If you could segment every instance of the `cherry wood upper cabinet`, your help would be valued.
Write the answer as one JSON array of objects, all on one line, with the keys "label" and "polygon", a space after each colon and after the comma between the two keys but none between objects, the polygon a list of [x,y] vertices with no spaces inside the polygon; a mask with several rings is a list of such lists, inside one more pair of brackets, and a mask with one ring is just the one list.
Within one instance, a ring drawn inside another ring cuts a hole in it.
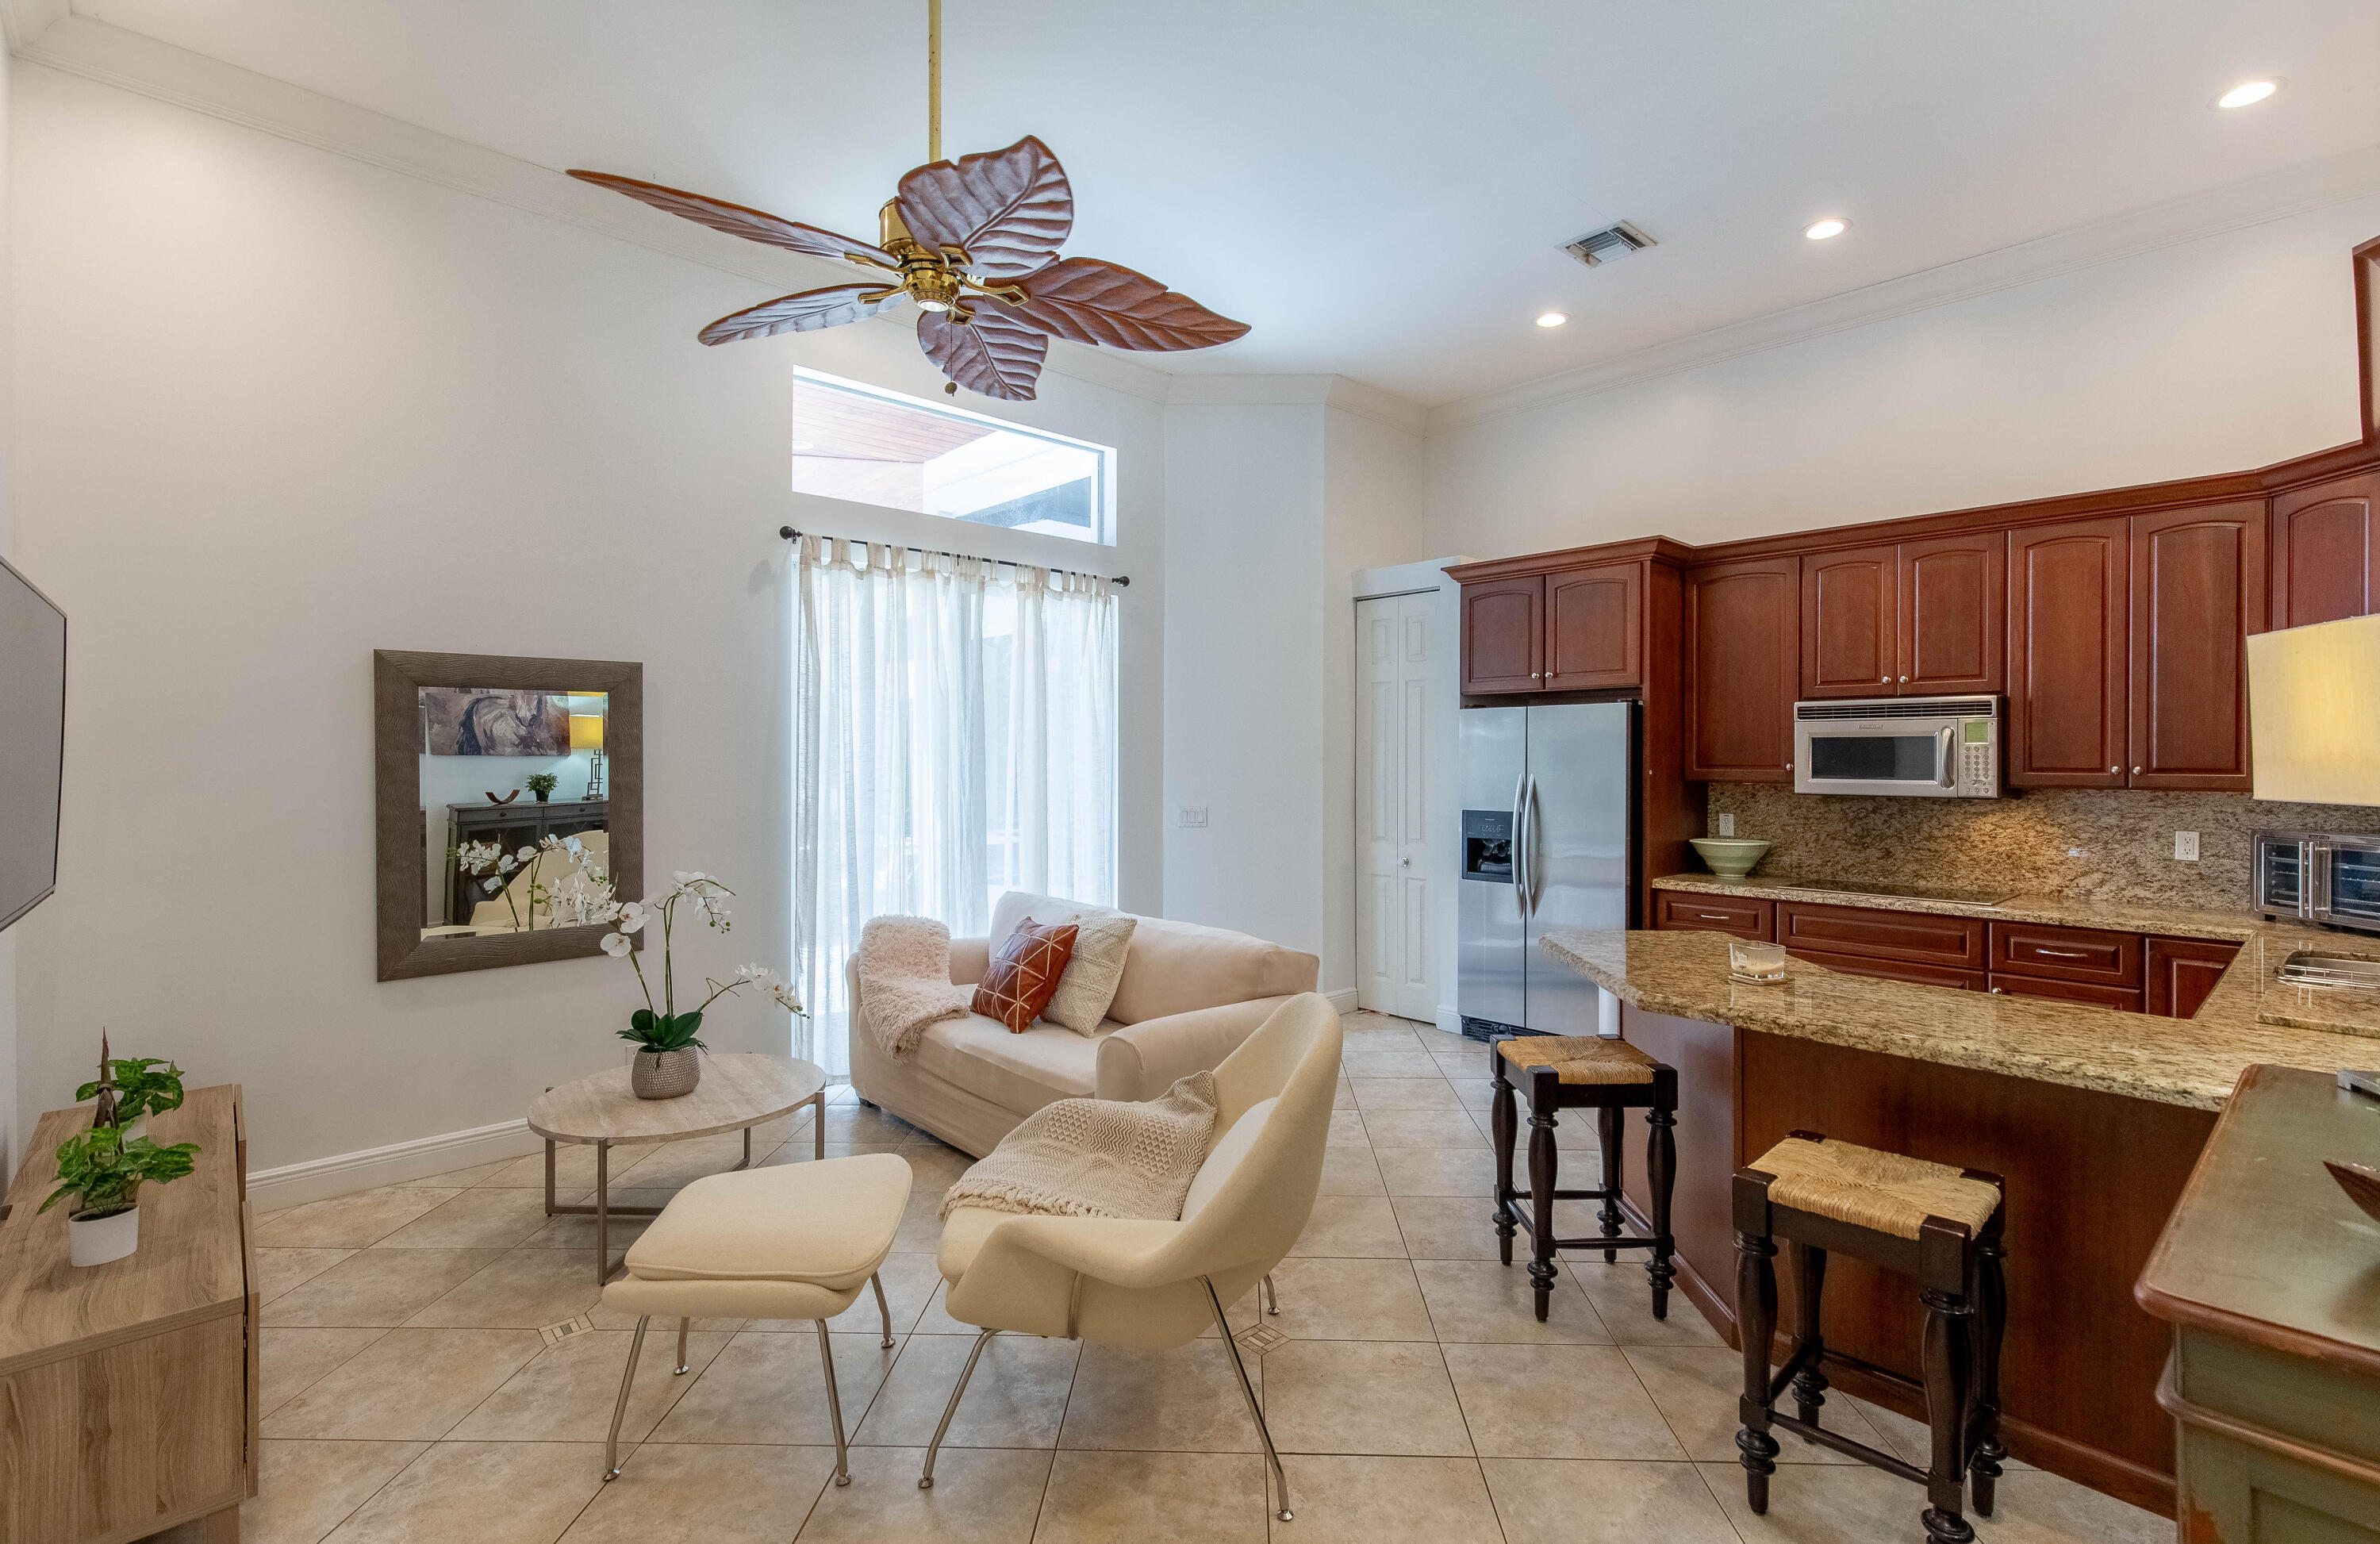
[{"label": "cherry wood upper cabinet", "polygon": [[1903,543],[1899,548],[1900,598],[1900,642],[1897,694],[1939,696],[2002,692],[2006,679],[2004,665],[2007,535],[1998,529]]},{"label": "cherry wood upper cabinet", "polygon": [[1462,585],[1461,654],[1464,693],[1483,693],[1543,690],[1544,575],[1528,576]]},{"label": "cherry wood upper cabinet", "polygon": [[2013,786],[2120,787],[2126,785],[2129,731],[2128,606],[2128,523],[2123,517],[2020,529],[2010,533],[2008,566],[2009,784]]},{"label": "cherry wood upper cabinet", "polygon": [[1637,686],[1642,680],[1644,565],[1633,561],[1552,571],[1545,576],[1546,639],[1541,688],[1551,690],[1599,689]]},{"label": "cherry wood upper cabinet", "polygon": [[2197,509],[2133,517],[2131,522],[2130,757],[2127,785],[2141,788],[2251,792],[2244,638],[2265,629],[2266,529],[2264,502],[2251,500]]},{"label": "cherry wood upper cabinet", "polygon": [[2374,514],[2380,505],[2380,473],[2365,472],[2280,494],[2272,501],[2270,626],[2284,628],[2362,615],[2374,610],[2372,556]]},{"label": "cherry wood upper cabinet", "polygon": [[1898,546],[1885,545],[1807,555],[1801,561],[1800,695],[1806,698],[1872,698],[1895,695],[1900,629],[1896,621],[1900,593]]},{"label": "cherry wood upper cabinet", "polygon": [[1792,704],[1797,693],[1800,654],[1800,558],[1785,556],[1715,565],[1685,574],[1684,630],[1687,654],[1683,735],[1685,778],[1695,781],[1785,782],[1792,778]]}]

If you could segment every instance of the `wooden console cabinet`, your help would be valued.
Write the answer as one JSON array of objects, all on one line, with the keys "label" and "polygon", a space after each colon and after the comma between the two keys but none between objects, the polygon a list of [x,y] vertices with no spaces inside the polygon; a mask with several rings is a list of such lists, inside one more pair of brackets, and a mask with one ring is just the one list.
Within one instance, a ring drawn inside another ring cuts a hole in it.
[{"label": "wooden console cabinet", "polygon": [[197,1518],[208,1519],[210,1544],[237,1544],[239,1501],[256,1491],[259,1308],[245,1197],[246,1160],[238,1087],[228,1085],[191,1091],[181,1109],[152,1117],[152,1137],[162,1145],[192,1140],[202,1147],[191,1176],[140,1191],[140,1247],[131,1258],[81,1270],[67,1263],[67,1206],[36,1211],[55,1184],[54,1149],[90,1121],[88,1107],[49,1112],[40,1121],[0,1220],[0,1544],[122,1544]]}]

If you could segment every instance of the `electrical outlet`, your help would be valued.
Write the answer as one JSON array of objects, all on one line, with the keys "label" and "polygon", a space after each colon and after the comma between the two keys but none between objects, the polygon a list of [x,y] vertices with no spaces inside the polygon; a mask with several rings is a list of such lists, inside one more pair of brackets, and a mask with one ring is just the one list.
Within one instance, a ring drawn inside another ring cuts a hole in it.
[{"label": "electrical outlet", "polygon": [[2082,857],[2087,856],[2087,849],[2080,846],[2070,846],[2066,851],[2066,855],[2070,857]]},{"label": "electrical outlet", "polygon": [[1718,826],[1718,834],[1722,837],[1732,837],[1734,833],[1734,817],[1732,813],[1721,813],[1717,817]]},{"label": "electrical outlet", "polygon": [[2199,861],[2199,833],[2177,830],[2174,836],[2173,857],[2179,861]]},{"label": "electrical outlet", "polygon": [[1185,806],[1179,808],[1179,825],[1183,828],[1205,828],[1208,822],[1208,807],[1193,807]]}]

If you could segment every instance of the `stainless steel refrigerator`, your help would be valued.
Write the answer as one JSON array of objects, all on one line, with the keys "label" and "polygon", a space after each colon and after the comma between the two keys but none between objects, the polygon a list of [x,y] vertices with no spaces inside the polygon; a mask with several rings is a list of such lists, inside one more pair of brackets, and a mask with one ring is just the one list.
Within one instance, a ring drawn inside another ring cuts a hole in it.
[{"label": "stainless steel refrigerator", "polygon": [[1601,993],[1590,981],[1537,951],[1537,938],[1548,928],[1625,929],[1633,875],[1635,702],[1463,708],[1459,714],[1462,857],[1459,899],[1457,1009],[1466,1033],[1478,1037],[1500,1027],[1586,1036],[1599,1033]]}]

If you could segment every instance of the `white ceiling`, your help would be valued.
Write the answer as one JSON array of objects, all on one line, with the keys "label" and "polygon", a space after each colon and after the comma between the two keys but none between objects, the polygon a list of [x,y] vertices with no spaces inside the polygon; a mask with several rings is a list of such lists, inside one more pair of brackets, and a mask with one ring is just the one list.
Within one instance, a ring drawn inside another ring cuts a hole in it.
[{"label": "white ceiling", "polygon": [[[1161,6],[1099,0],[946,0],[945,126],[950,154],[1040,135],[1068,165],[1078,204],[1071,251],[1124,261],[1254,326],[1226,349],[1139,359],[1181,371],[1339,373],[1433,406],[1524,382],[2380,141],[2380,6],[2368,0],[2047,0],[1923,5],[1902,0],[1225,0]],[[924,160],[924,0],[73,0],[90,17],[546,166],[600,168],[681,186],[865,237],[901,172]],[[1591,272],[1557,250],[1567,238],[1624,217],[1658,238],[1656,249]],[[2217,92],[2259,74],[2289,78],[2280,95],[2240,113],[2209,110]],[[1829,213],[1855,222],[1845,237],[1814,244],[1800,229]],[[1571,312],[1566,328],[1532,325],[1550,307]]]}]

